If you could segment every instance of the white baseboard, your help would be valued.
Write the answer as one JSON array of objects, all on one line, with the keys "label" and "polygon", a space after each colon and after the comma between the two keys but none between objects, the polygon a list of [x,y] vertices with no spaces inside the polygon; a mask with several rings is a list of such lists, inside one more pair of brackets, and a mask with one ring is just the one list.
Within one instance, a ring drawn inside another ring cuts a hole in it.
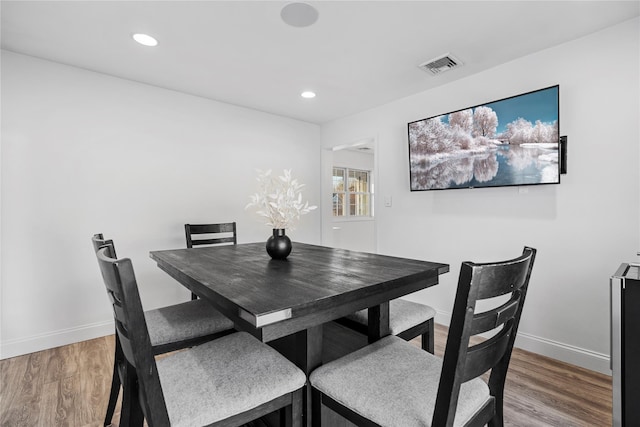
[{"label": "white baseboard", "polygon": [[[0,359],[4,359],[96,338],[112,334],[114,331],[113,320],[66,329],[19,339],[4,341],[0,343]],[[519,348],[608,375],[611,375],[610,360],[608,355],[577,347],[525,333],[519,332],[515,345]],[[435,321],[448,327],[450,321],[450,313],[437,312]]]},{"label": "white baseboard", "polygon": [[610,359],[609,355],[604,354],[547,339],[524,333],[519,332],[517,336],[515,346],[524,350],[539,354],[571,364],[575,365],[607,375],[611,376]]},{"label": "white baseboard", "polygon": [[[521,332],[518,332],[515,344],[515,347],[558,360],[607,375],[612,375],[609,355],[600,353],[544,338]],[[435,319],[436,322],[449,327],[451,313],[437,312]]]},{"label": "white baseboard", "polygon": [[114,333],[114,327],[113,320],[95,323],[74,328],[70,328],[13,340],[2,341],[0,344],[0,359],[5,359],[61,346],[109,335]]}]

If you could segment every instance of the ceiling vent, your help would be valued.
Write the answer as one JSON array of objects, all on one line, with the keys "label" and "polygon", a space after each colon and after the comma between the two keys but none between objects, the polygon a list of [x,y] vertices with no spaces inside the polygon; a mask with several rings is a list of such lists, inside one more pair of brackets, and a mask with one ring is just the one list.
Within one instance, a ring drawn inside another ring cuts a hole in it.
[{"label": "ceiling vent", "polygon": [[437,75],[441,73],[458,67],[462,65],[462,62],[453,56],[451,54],[447,53],[424,63],[419,65],[419,69],[420,68],[428,72],[433,75]]}]

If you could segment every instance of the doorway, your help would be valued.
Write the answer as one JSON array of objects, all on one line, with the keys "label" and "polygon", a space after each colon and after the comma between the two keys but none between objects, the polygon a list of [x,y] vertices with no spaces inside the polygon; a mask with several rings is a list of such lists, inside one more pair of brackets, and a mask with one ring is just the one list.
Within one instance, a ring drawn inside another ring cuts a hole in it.
[{"label": "doorway", "polygon": [[322,241],[323,245],[346,249],[373,253],[377,252],[375,207],[376,169],[376,138],[364,138],[348,144],[333,146],[323,150],[323,181],[322,185],[323,203],[323,212]]}]

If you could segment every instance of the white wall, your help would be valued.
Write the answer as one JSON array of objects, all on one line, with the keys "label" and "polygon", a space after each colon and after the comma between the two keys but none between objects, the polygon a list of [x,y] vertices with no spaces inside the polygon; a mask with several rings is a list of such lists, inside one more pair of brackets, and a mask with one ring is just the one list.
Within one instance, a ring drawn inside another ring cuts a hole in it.
[{"label": "white wall", "polygon": [[[312,204],[319,205],[320,149],[320,126],[144,85],[38,59],[2,51],[2,184],[1,357],[8,357],[111,333],[113,329],[112,316],[89,239],[97,231],[115,240],[118,255],[132,258],[146,309],[188,299],[188,292],[156,267],[147,255],[150,250],[185,247],[183,223],[238,221],[239,242],[266,241],[271,231],[253,212],[243,210],[256,188],[255,169],[293,169],[294,176],[306,185],[304,195]],[[321,222],[318,210],[304,216],[297,230],[288,232],[294,241],[320,243]]]},{"label": "white wall", "polygon": [[[322,131],[323,147],[356,139],[362,135],[378,135],[378,174],[376,214],[378,251],[382,253],[445,262],[451,264],[451,272],[443,277],[440,285],[414,295],[413,299],[430,304],[438,310],[437,322],[448,323],[460,265],[463,260],[486,261],[509,258],[518,255],[524,245],[536,246],[538,254],[519,334],[518,346],[603,372],[608,372],[609,340],[609,278],[621,262],[635,260],[639,244],[640,193],[639,156],[639,51],[639,20],[635,19],[592,35],[531,55],[459,81],[324,125]],[[568,136],[568,173],[559,185],[519,188],[499,188],[410,193],[409,188],[407,122],[554,85],[560,84],[560,134]],[[381,206],[384,196],[393,196],[393,207]]]}]

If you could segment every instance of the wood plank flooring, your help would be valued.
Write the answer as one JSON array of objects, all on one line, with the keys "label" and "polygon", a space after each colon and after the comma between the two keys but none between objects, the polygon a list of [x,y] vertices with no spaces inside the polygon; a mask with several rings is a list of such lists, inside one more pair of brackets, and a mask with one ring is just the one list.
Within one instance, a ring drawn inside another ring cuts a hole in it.
[{"label": "wood plank flooring", "polygon": [[[111,379],[114,340],[112,335],[92,340],[0,361],[0,426],[6,427],[63,426],[73,427],[102,426]],[[612,425],[611,406],[611,377],[521,350],[515,348],[510,367],[505,394],[505,426],[532,427],[552,426],[557,427],[596,427]],[[446,340],[447,328],[436,324],[436,354],[442,356]],[[328,412],[324,419],[329,427],[339,427],[352,425]],[[113,425],[118,425],[120,411],[117,406]],[[419,346],[419,340],[414,340],[415,345]],[[354,346],[361,345],[354,340]]]},{"label": "wood plank flooring", "polygon": [[63,426],[102,426],[111,381],[114,347],[114,335],[95,339],[0,361],[0,425],[4,427]]}]

